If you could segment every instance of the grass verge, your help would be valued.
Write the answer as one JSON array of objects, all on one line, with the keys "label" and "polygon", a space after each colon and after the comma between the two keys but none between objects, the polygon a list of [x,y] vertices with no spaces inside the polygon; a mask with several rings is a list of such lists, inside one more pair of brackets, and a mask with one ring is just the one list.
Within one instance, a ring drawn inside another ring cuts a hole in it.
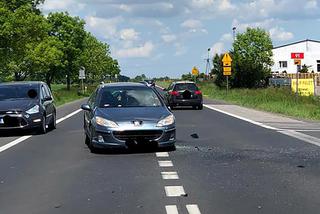
[{"label": "grass verge", "polygon": [[69,91],[67,90],[66,85],[59,84],[55,84],[50,87],[52,87],[52,91],[55,101],[56,106],[60,106],[67,103],[84,98],[89,96],[93,91],[95,87],[96,86],[88,86],[88,89],[86,93],[85,94],[79,93],[80,91],[80,89],[78,85],[72,85],[71,90]]},{"label": "grass verge", "polygon": [[291,91],[290,88],[277,88],[255,89],[235,89],[229,90],[229,93],[227,94],[225,89],[220,89],[216,87],[213,83],[200,83],[199,85],[204,95],[210,98],[218,100],[223,100],[235,104],[256,109],[285,115],[299,118],[303,119],[314,120],[320,120],[320,97],[299,97],[297,100],[295,96]]}]

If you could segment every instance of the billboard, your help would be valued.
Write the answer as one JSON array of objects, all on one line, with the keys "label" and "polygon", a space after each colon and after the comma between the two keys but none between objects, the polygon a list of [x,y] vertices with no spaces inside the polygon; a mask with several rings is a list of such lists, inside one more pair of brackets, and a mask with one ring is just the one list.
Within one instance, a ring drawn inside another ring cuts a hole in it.
[{"label": "billboard", "polygon": [[[298,91],[301,96],[314,96],[315,92],[314,81],[315,80],[311,78],[309,79],[299,79],[298,82]],[[291,87],[293,92],[296,93],[296,79],[291,79]]]}]

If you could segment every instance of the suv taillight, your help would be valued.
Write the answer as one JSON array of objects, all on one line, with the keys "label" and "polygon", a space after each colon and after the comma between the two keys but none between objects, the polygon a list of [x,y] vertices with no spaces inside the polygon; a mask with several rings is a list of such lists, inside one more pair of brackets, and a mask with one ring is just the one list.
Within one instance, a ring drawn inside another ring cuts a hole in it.
[{"label": "suv taillight", "polygon": [[178,91],[173,91],[169,93],[173,96],[179,96],[180,95]]},{"label": "suv taillight", "polygon": [[199,90],[198,90],[196,91],[195,92],[196,95],[201,95],[203,93]]}]

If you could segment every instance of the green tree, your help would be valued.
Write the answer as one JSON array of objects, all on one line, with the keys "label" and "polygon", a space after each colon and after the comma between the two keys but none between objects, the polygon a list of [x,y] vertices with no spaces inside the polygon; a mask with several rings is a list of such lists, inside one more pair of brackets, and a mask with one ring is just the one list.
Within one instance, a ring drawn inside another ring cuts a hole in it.
[{"label": "green tree", "polygon": [[36,7],[43,3],[44,3],[45,0],[0,0],[0,4],[4,5],[7,8],[11,11],[15,11],[19,8],[27,5],[32,7],[33,11],[38,13],[39,14],[40,14],[40,10]]},{"label": "green tree", "polygon": [[84,21],[78,17],[72,17],[67,13],[50,13],[47,19],[51,27],[49,35],[58,38],[63,44],[62,50],[64,54],[64,60],[66,64],[64,71],[67,78],[67,89],[70,90],[71,80],[77,80],[78,72],[81,66],[83,66],[81,62],[82,52],[84,48],[84,41],[86,37],[86,33],[84,29]]},{"label": "green tree", "polygon": [[271,39],[269,35],[265,30],[258,28],[248,28],[245,33],[237,35],[237,38],[233,45],[233,74],[231,80],[233,87],[240,87],[251,88],[259,86],[270,74],[270,66],[273,65],[272,56],[272,49],[273,47]]},{"label": "green tree", "polygon": [[45,18],[41,15],[36,14],[33,9],[30,5],[25,5],[17,8],[14,12],[5,7],[3,2],[0,7],[0,47],[1,65],[2,73],[6,73],[7,77],[11,78],[17,81],[23,80],[27,77],[30,72],[30,68],[31,68],[26,59],[29,51],[27,50],[34,48],[41,40],[47,36],[48,29],[48,25]]},{"label": "green tree", "polygon": [[219,87],[225,87],[226,85],[226,78],[223,74],[223,65],[222,61],[223,55],[216,54],[213,59],[213,68],[210,74],[215,76],[215,84]]},{"label": "green tree", "polygon": [[81,60],[85,69],[86,67],[87,74],[91,80],[95,80],[102,81],[104,80],[106,76],[114,76],[120,74],[120,69],[117,61],[113,59],[110,55],[110,49],[108,45],[99,41],[93,36],[89,33],[87,33],[84,42],[84,48]]},{"label": "green tree", "polygon": [[30,49],[28,56],[28,60],[32,66],[33,71],[30,75],[31,79],[40,80],[45,80],[49,87],[51,88],[51,84],[54,78],[63,78],[63,69],[65,65],[63,60],[64,58],[64,54],[62,50],[63,48],[63,43],[55,37],[49,37],[49,36],[39,43],[34,49]]}]

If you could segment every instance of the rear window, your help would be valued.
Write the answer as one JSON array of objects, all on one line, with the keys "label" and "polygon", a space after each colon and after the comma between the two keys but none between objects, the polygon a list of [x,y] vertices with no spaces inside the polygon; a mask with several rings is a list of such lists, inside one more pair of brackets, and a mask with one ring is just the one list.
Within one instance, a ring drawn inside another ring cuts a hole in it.
[{"label": "rear window", "polygon": [[38,98],[38,90],[36,86],[32,85],[2,85],[4,86],[0,86],[0,101],[10,100],[23,99],[34,99]]},{"label": "rear window", "polygon": [[101,93],[100,97],[99,106],[101,108],[110,108],[133,107],[157,107],[162,106],[162,104],[157,95],[152,89],[148,88],[141,87],[131,88],[110,87],[102,90]]},{"label": "rear window", "polygon": [[197,91],[198,89],[198,88],[195,84],[189,83],[185,83],[181,84],[176,84],[176,85],[174,90],[179,91],[188,90],[193,91]]}]

